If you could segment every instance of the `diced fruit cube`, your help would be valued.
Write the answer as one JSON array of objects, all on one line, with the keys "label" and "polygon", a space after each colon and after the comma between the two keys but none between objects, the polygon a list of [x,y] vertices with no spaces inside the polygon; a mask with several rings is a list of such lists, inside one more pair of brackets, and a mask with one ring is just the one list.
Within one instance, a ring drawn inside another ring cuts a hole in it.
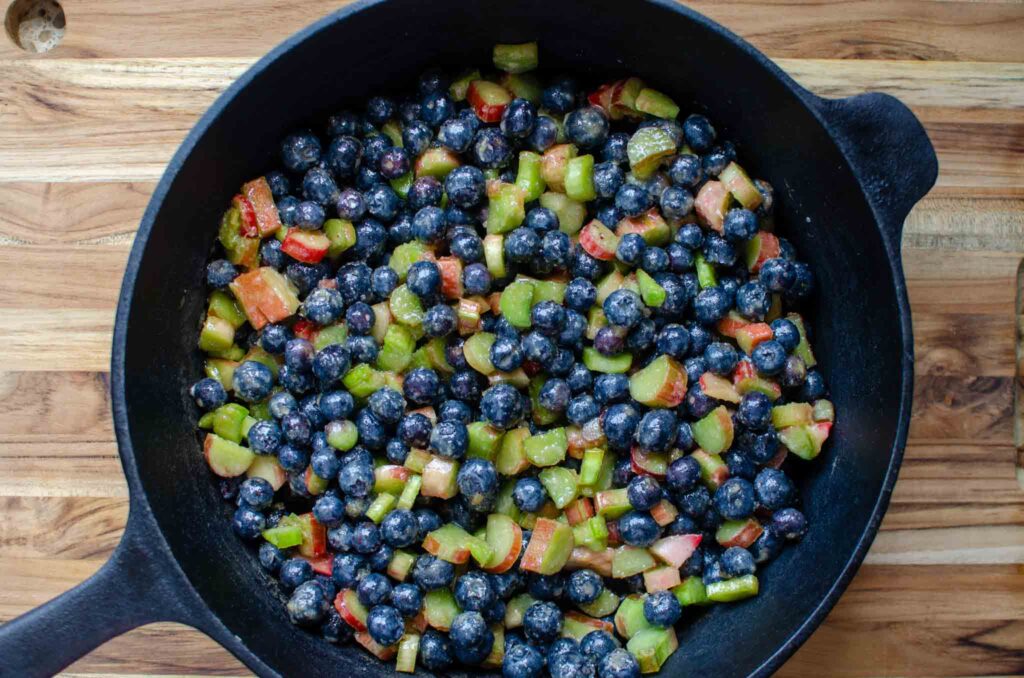
[{"label": "diced fruit cube", "polygon": [[[558,466],[550,466],[539,473],[538,477],[557,508],[562,509],[569,505],[578,496],[578,478],[575,472],[569,468]],[[526,440],[528,459],[530,441]]]},{"label": "diced fruit cube", "polygon": [[331,245],[330,239],[321,231],[306,231],[295,228],[291,228],[281,246],[282,252],[301,262],[312,264],[318,263],[326,256]]},{"label": "diced fruit cube", "polygon": [[702,534],[685,534],[665,537],[658,540],[649,548],[650,552],[663,562],[675,568],[681,568],[692,555],[702,541]]},{"label": "diced fruit cube", "polygon": [[536,69],[539,62],[537,41],[519,44],[496,44],[493,49],[493,63],[497,69],[511,73],[523,73]]},{"label": "diced fruit cube", "polygon": [[759,588],[759,583],[756,575],[745,575],[735,578],[713,583],[706,586],[707,596],[709,600],[717,602],[733,602],[757,595]]},{"label": "diced fruit cube", "polygon": [[554,466],[565,459],[568,443],[564,428],[557,428],[528,437],[523,443],[523,449],[526,459],[535,466]]},{"label": "diced fruit cube", "polygon": [[747,355],[751,355],[754,349],[761,343],[773,338],[773,332],[768,324],[764,323],[754,323],[746,325],[737,331],[735,337],[739,346]]},{"label": "diced fruit cube", "polygon": [[545,184],[542,174],[542,156],[532,151],[520,151],[515,185],[523,192],[525,202],[531,202],[538,199],[544,192]]},{"label": "diced fruit cube", "polygon": [[729,478],[728,466],[718,454],[711,454],[704,450],[698,449],[690,455],[697,461],[700,468],[702,481],[710,490],[714,491]]},{"label": "diced fruit cube", "polygon": [[610,374],[618,374],[627,372],[632,364],[632,354],[628,352],[624,352],[611,356],[605,356],[592,347],[588,346],[583,348],[583,362],[586,367],[592,371]]},{"label": "diced fruit cube", "polygon": [[382,465],[375,468],[375,482],[373,490],[375,493],[388,492],[392,494],[400,494],[411,474],[410,470],[402,466],[394,465]]},{"label": "diced fruit cube", "polygon": [[673,503],[666,499],[663,499],[650,510],[652,516],[657,524],[663,527],[672,523],[679,514],[678,510]]},{"label": "diced fruit cube", "polygon": [[501,234],[506,233],[514,229],[522,223],[525,217],[525,196],[523,190],[515,184],[501,184],[496,193],[490,197],[486,225],[487,234]]},{"label": "diced fruit cube", "polygon": [[672,230],[656,207],[637,217],[626,217],[618,222],[615,232],[620,238],[629,233],[637,233],[642,237],[647,245],[660,246],[668,244],[672,236]]},{"label": "diced fruit cube", "polygon": [[708,396],[713,399],[738,404],[741,398],[732,382],[728,379],[708,371],[702,374],[699,381],[702,391]]},{"label": "diced fruit cube", "polygon": [[692,576],[687,578],[679,585],[673,588],[672,591],[682,607],[693,605],[704,605],[708,603],[708,600],[705,586],[700,576]]},{"label": "diced fruit cube", "polygon": [[800,336],[800,341],[793,353],[802,359],[808,368],[814,367],[817,363],[808,341],[803,319],[799,314],[791,313],[785,317],[797,326]]},{"label": "diced fruit cube", "polygon": [[704,225],[720,233],[723,232],[724,216],[728,212],[731,196],[724,184],[719,181],[712,180],[705,183],[698,192],[695,201],[695,208],[699,221]]},{"label": "diced fruit cube", "polygon": [[630,138],[627,144],[627,155],[631,169],[638,178],[645,179],[653,174],[663,159],[675,153],[676,145],[671,135],[662,128],[652,126],[638,129]]},{"label": "diced fruit cube", "polygon": [[780,257],[780,250],[778,238],[774,234],[764,231],[759,231],[756,235],[747,242],[745,249],[745,259],[748,269],[753,273],[759,272],[763,263],[769,259]]},{"label": "diced fruit cube", "polygon": [[813,406],[808,403],[790,403],[773,407],[771,412],[772,424],[777,429],[783,429],[791,426],[808,425],[813,422]]},{"label": "diced fruit cube", "polygon": [[[595,515],[592,501],[587,496],[571,501],[565,508],[564,512],[570,525],[575,526],[587,520]],[[558,502],[556,501],[556,507]]]},{"label": "diced fruit cube", "polygon": [[525,329],[531,327],[531,314],[533,294],[533,283],[526,280],[518,280],[509,284],[502,293],[500,300],[500,310],[510,324],[519,329]]},{"label": "diced fruit cube", "polygon": [[416,660],[418,655],[421,635],[406,633],[401,639],[398,644],[396,663],[396,671],[406,673],[415,673]]},{"label": "diced fruit cube", "polygon": [[601,550],[595,551],[589,548],[577,546],[573,549],[565,568],[572,570],[588,568],[605,577],[612,577],[612,562],[614,557],[615,549],[607,547]]},{"label": "diced fruit cube", "polygon": [[728,337],[735,338],[740,329],[750,324],[750,321],[747,320],[734,309],[728,313],[726,317],[722,319],[716,324],[716,328],[720,334]]},{"label": "diced fruit cube", "polygon": [[813,421],[817,423],[826,422],[834,422],[835,414],[833,403],[825,398],[817,401],[813,404],[812,417]]},{"label": "diced fruit cube", "polygon": [[541,195],[540,200],[541,206],[552,210],[557,215],[559,223],[559,230],[571,236],[577,233],[583,225],[587,213],[586,206],[582,203],[575,201],[563,194],[549,191]]},{"label": "diced fruit cube", "polygon": [[493,460],[500,447],[505,433],[484,422],[479,421],[470,423],[467,427],[469,442],[467,456],[471,458],[476,457]]},{"label": "diced fruit cube", "polygon": [[394,658],[397,653],[397,645],[384,647],[377,643],[368,632],[358,632],[354,634],[354,638],[358,644],[381,661],[387,662]]},{"label": "diced fruit cube", "polygon": [[665,94],[649,88],[645,88],[640,91],[635,100],[634,106],[638,111],[652,115],[656,117],[667,119],[674,119],[678,116],[680,109],[678,105],[670,98]]},{"label": "diced fruit cube", "polygon": [[568,524],[545,518],[538,518],[533,530],[532,536],[526,551],[523,556],[520,567],[524,570],[541,574],[553,574],[561,570],[568,560],[573,550],[574,544],[572,529]]},{"label": "diced fruit cube", "polygon": [[277,458],[271,455],[256,455],[246,472],[247,477],[252,478],[262,478],[268,482],[275,491],[281,488],[287,481],[287,474],[277,461]]},{"label": "diced fruit cube", "polygon": [[683,402],[687,388],[687,373],[679,363],[667,355],[661,355],[630,377],[629,391],[632,397],[639,402],[650,407],[675,407]]},{"label": "diced fruit cube", "polygon": [[449,523],[427,534],[422,544],[424,550],[441,559],[454,564],[466,563],[470,556],[469,544],[472,538],[464,529],[453,523]]},{"label": "diced fruit cube", "polygon": [[511,95],[506,89],[495,83],[484,80],[473,80],[469,85],[467,92],[467,99],[479,119],[485,123],[495,123],[500,121],[505,109],[512,99]]},{"label": "diced fruit cube", "polygon": [[595,219],[588,223],[579,233],[579,244],[590,256],[603,261],[611,261],[615,259],[615,253],[619,241],[619,237],[599,221]]},{"label": "diced fruit cube", "polygon": [[628,546],[620,546],[615,552],[612,563],[612,578],[626,578],[656,567],[657,564],[647,549]]},{"label": "diced fruit cube", "polygon": [[593,201],[597,196],[593,182],[594,157],[589,154],[570,159],[567,164],[564,182],[566,195],[570,198],[579,202]]},{"label": "diced fruit cube", "polygon": [[485,568],[488,572],[501,573],[511,569],[520,553],[522,542],[522,530],[510,517],[496,513],[488,516],[486,531],[486,541],[492,550],[492,555]]},{"label": "diced fruit cube", "polygon": [[720,174],[719,178],[735,199],[745,208],[749,210],[755,210],[761,205],[763,198],[760,192],[743,169],[734,162],[730,162]]},{"label": "diced fruit cube", "polygon": [[648,593],[653,593],[668,590],[680,584],[681,582],[679,569],[671,566],[661,566],[645,571],[643,574],[645,589]]},{"label": "diced fruit cube", "polygon": [[397,581],[406,581],[412,568],[415,563],[416,558],[413,554],[400,550],[396,550],[388,564],[387,573],[389,576]]},{"label": "diced fruit cube", "polygon": [[661,452],[652,452],[643,450],[638,447],[634,446],[631,451],[631,465],[634,473],[641,474],[650,475],[659,480],[665,478],[670,461],[671,461],[669,453]]},{"label": "diced fruit cube", "polygon": [[642,269],[637,269],[636,276],[640,294],[646,306],[653,308],[658,308],[663,305],[667,297],[667,292],[661,285]]},{"label": "diced fruit cube", "polygon": [[574,610],[567,610],[564,614],[564,620],[562,632],[562,637],[570,637],[580,642],[587,634],[596,630],[604,631],[610,634],[614,633],[614,627],[612,623],[599,619],[590,616]]},{"label": "diced fruit cube", "polygon": [[351,589],[344,589],[337,594],[334,603],[335,608],[343,620],[356,631],[367,631],[366,623],[368,612],[359,600],[355,591]]},{"label": "diced fruit cube", "polygon": [[494,462],[496,470],[502,475],[513,476],[520,474],[529,467],[530,461],[526,456],[524,443],[530,436],[529,428],[521,427],[505,433],[501,445]]},{"label": "diced fruit cube", "polygon": [[627,644],[627,650],[637,658],[640,665],[641,673],[657,673],[670,655],[678,649],[678,642],[674,628],[651,627],[642,630],[632,637]]},{"label": "diced fruit cube", "polygon": [[299,305],[297,290],[282,274],[272,268],[264,267],[240,275],[229,285],[254,329],[260,329],[269,322],[277,322],[287,318],[295,313]]},{"label": "diced fruit cube", "polygon": [[236,443],[221,437],[213,433],[207,433],[204,444],[204,454],[211,471],[221,477],[235,477],[241,475],[247,471],[254,460],[255,456],[251,450]]},{"label": "diced fruit cube", "polygon": [[552,191],[559,193],[565,193],[565,179],[568,168],[569,161],[577,156],[578,151],[576,146],[572,144],[558,144],[546,150],[542,157],[541,175],[547,187]]},{"label": "diced fruit cube", "polygon": [[651,624],[647,621],[643,611],[645,596],[633,593],[622,600],[614,617],[614,624],[616,632],[622,637],[628,640],[642,630],[651,627]]},{"label": "diced fruit cube", "polygon": [[716,532],[716,541],[725,548],[736,546],[747,548],[753,544],[763,531],[761,524],[755,518],[749,518],[745,520],[731,520],[723,522]]},{"label": "diced fruit cube", "polygon": [[591,617],[600,618],[606,617],[612,614],[618,609],[620,602],[619,597],[606,588],[602,590],[597,600],[591,603],[580,605],[580,609]]},{"label": "diced fruit cube", "polygon": [[506,629],[513,629],[523,626],[523,617],[527,609],[537,601],[530,594],[523,593],[512,598],[506,605],[506,612],[504,621]]},{"label": "diced fruit cube", "polygon": [[449,94],[454,101],[462,101],[466,99],[467,93],[469,86],[472,81],[480,79],[481,75],[479,70],[473,70],[461,76],[452,83],[449,88]]},{"label": "diced fruit cube", "polygon": [[441,291],[444,296],[449,299],[457,299],[461,298],[463,293],[462,276],[463,267],[461,260],[456,257],[450,256],[438,258],[436,264],[440,272],[441,278]]},{"label": "diced fruit cube", "polygon": [[302,533],[300,528],[296,525],[284,526],[279,526],[263,530],[261,534],[264,539],[279,549],[284,549],[299,545],[302,541]]},{"label": "diced fruit cube", "polygon": [[459,465],[455,460],[435,456],[424,467],[421,475],[422,481],[421,494],[425,497],[434,497],[442,499],[449,499],[455,496],[458,492],[457,476]]},{"label": "diced fruit cube", "polygon": [[414,163],[414,172],[416,177],[430,176],[442,180],[453,170],[461,165],[458,156],[448,149],[440,147],[426,149]]},{"label": "diced fruit cube", "polygon": [[450,629],[452,621],[461,611],[451,591],[445,588],[428,591],[425,595],[423,611],[427,622],[430,627],[446,632]]},{"label": "diced fruit cube", "polygon": [[610,116],[614,121],[627,117],[633,119],[640,119],[644,116],[636,109],[636,99],[645,86],[639,78],[631,77],[616,82],[612,92]]},{"label": "diced fruit cube", "polygon": [[723,406],[719,406],[710,413],[692,425],[693,436],[698,445],[706,452],[710,454],[719,454],[729,449],[733,441],[734,429],[732,419],[727,409]]},{"label": "diced fruit cube", "polygon": [[607,519],[615,519],[629,511],[632,508],[628,498],[626,488],[598,491],[594,496],[595,509],[599,515],[603,516]]}]

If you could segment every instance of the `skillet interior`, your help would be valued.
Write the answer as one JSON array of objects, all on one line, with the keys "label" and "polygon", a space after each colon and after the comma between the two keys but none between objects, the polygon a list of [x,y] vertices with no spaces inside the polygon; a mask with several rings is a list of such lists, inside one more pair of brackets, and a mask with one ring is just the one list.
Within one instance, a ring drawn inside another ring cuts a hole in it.
[{"label": "skillet interior", "polygon": [[664,4],[605,0],[528,0],[511,3],[477,3],[466,0],[394,0],[326,21],[257,72],[251,72],[205,117],[192,149],[146,214],[153,223],[138,272],[126,334],[125,395],[131,437],[142,488],[162,531],[189,580],[233,634],[277,672],[328,675],[390,671],[361,651],[333,647],[289,624],[274,585],[230,531],[228,510],[210,479],[194,432],[195,411],[184,391],[202,370],[195,344],[204,303],[203,268],[225,205],[242,182],[275,166],[279,138],[295,126],[319,126],[327,113],[358,103],[394,83],[405,89],[427,65],[487,65],[492,43],[539,39],[544,66],[566,69],[592,84],[633,73],[682,102],[700,101],[723,136],[735,140],[744,166],[776,187],[781,233],[792,241],[817,274],[820,290],[813,302],[815,348],[833,394],[839,421],[824,455],[798,476],[811,531],[799,548],[790,548],[761,574],[762,595],[739,605],[717,606],[680,633],[681,648],[663,670],[670,676],[715,671],[737,676],[775,665],[796,648],[789,641],[820,607],[834,604],[836,586],[870,523],[895,451],[904,370],[898,288],[876,222],[851,170],[830,137],[789,84],[756,55],[698,17]]}]

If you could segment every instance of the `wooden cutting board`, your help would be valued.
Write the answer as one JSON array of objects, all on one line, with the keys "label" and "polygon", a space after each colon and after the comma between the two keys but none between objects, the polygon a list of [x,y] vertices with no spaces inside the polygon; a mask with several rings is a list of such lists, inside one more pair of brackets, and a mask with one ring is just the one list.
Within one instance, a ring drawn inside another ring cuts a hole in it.
[{"label": "wooden cutting board", "polygon": [[[904,230],[903,253],[913,309],[917,359],[914,413],[906,459],[881,532],[854,582],[822,627],[781,671],[784,676],[970,676],[1024,674],[1024,494],[1015,474],[1014,409],[1017,272],[1024,250],[1024,4],[1015,0],[730,2],[702,0],[688,4],[744,36],[810,89],[834,98],[877,89],[901,97],[925,123],[940,155],[938,187],[913,211]],[[345,3],[325,0],[64,0],[68,30],[61,45],[46,55],[27,54],[0,36],[0,406],[0,622],[40,604],[91,575],[114,549],[126,520],[127,498],[112,431],[107,376],[112,322],[122,271],[140,215],[166,162],[199,115],[254,59],[296,30]],[[246,675],[245,668],[205,636],[182,626],[156,623],[109,642],[69,669],[79,675],[166,674]]]}]

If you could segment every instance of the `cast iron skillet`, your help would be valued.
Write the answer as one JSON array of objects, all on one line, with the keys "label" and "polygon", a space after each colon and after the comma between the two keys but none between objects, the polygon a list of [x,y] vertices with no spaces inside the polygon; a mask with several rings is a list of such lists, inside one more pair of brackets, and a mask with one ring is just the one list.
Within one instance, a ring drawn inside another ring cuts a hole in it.
[{"label": "cast iron skillet", "polygon": [[281,135],[391,86],[406,87],[428,65],[486,64],[493,43],[540,40],[543,63],[601,81],[633,73],[682,102],[700,102],[724,136],[737,142],[744,165],[776,187],[781,231],[813,266],[821,291],[812,302],[816,350],[832,392],[839,419],[825,453],[799,480],[811,531],[798,548],[789,548],[762,573],[762,595],[739,605],[717,606],[681,631],[681,648],[663,669],[665,675],[768,675],[796,650],[832,608],[864,557],[887,506],[904,448],[911,407],[913,360],[910,315],[900,257],[900,228],[911,207],[935,182],[938,163],[923,128],[905,106],[887,95],[869,94],[838,101],[822,100],[803,90],[750,45],[702,16],[666,0],[519,0],[501,3],[466,0],[374,0],[349,6],[292,37],[247,71],[208,111],[173,158],[144,215],[126,270],[116,319],[111,380],[115,426],[131,496],[128,526],[110,561],[85,583],[0,628],[0,674],[16,676],[50,675],[119,633],[155,621],[178,621],[203,630],[260,675],[377,675],[393,671],[359,649],[333,647],[289,624],[275,585],[231,532],[227,511],[205,466],[195,432],[196,411],[184,392],[202,371],[195,341],[205,300],[203,270],[223,208],[242,182],[273,167]]}]

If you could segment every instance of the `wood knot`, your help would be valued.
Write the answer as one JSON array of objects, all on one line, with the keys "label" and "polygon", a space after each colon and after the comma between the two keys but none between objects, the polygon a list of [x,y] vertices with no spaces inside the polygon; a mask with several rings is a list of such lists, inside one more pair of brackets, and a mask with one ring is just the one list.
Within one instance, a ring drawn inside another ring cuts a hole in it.
[{"label": "wood knot", "polygon": [[14,0],[8,8],[5,17],[5,26],[8,36],[14,44],[26,51],[36,53],[45,53],[56,47],[63,39],[66,28],[66,17],[60,3],[55,0]]}]

